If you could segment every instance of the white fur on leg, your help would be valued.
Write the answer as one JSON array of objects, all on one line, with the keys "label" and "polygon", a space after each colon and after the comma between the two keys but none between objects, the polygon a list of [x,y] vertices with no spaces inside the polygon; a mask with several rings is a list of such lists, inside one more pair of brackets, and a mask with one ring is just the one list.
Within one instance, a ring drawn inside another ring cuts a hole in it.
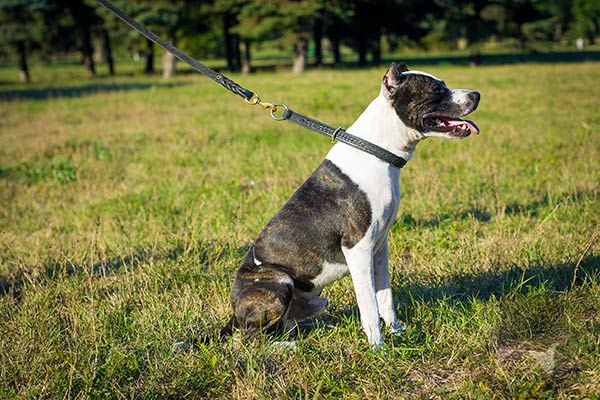
[{"label": "white fur on leg", "polygon": [[404,330],[404,326],[398,322],[394,305],[389,273],[388,264],[389,257],[388,252],[388,242],[387,236],[375,256],[374,265],[375,263],[375,285],[379,314],[386,324],[390,331],[394,332]]},{"label": "white fur on leg", "polygon": [[369,344],[375,347],[383,346],[383,341],[379,321],[379,315],[374,283],[374,268],[372,247],[362,241],[351,249],[343,249],[353,282],[358,306],[360,314],[361,325],[367,336]]}]

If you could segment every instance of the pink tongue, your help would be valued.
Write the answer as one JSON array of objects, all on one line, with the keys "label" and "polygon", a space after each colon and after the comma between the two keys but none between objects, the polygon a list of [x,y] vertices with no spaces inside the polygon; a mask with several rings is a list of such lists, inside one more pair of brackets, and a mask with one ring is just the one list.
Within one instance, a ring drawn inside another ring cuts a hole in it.
[{"label": "pink tongue", "polygon": [[477,134],[479,134],[479,129],[475,123],[471,121],[467,120],[464,120],[458,119],[456,120],[449,120],[447,121],[447,125],[452,126],[457,126],[466,125],[471,132]]}]

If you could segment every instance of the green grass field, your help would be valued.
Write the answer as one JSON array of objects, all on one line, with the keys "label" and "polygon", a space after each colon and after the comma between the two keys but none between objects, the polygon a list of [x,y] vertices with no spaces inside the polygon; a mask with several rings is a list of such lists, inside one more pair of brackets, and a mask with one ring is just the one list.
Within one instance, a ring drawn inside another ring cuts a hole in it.
[{"label": "green grass field", "polygon": [[[420,144],[413,159],[402,172],[402,199],[397,221],[391,232],[391,276],[399,317],[409,326],[403,337],[386,336],[387,352],[372,352],[361,329],[350,277],[332,286],[324,294],[331,302],[316,328],[300,335],[295,353],[272,346],[273,338],[261,337],[247,341],[237,335],[230,340],[203,346],[193,352],[172,352],[174,340],[217,330],[229,316],[229,290],[239,262],[258,231],[319,163],[330,146],[328,140],[290,124],[272,121],[266,112],[247,105],[201,75],[186,74],[165,82],[159,78],[135,76],[84,78],[80,66],[33,70],[34,83],[26,87],[13,84],[15,70],[0,69],[0,398],[201,398],[246,399],[547,398],[600,398],[600,63],[524,64],[470,68],[449,66],[421,67],[443,78],[452,87],[476,89],[483,93],[479,109],[473,116],[483,134],[459,142],[429,139]],[[265,101],[284,101],[296,110],[334,125],[348,126],[377,93],[385,68],[364,70],[315,70],[298,77],[283,72],[231,77],[259,92]]]}]

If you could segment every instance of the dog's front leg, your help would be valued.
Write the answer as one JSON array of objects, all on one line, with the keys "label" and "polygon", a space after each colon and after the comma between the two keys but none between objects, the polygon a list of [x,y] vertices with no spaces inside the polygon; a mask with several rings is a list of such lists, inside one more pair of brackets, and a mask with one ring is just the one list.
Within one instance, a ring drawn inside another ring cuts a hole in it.
[{"label": "dog's front leg", "polygon": [[375,255],[375,282],[376,294],[378,305],[379,314],[391,331],[392,332],[397,332],[402,331],[406,328],[398,322],[395,310],[390,280],[389,269],[388,239],[387,235],[384,241]]},{"label": "dog's front leg", "polygon": [[371,246],[360,246],[358,245],[350,249],[344,249],[344,253],[349,270],[352,278],[360,314],[361,326],[367,335],[369,343],[375,347],[383,346],[383,340],[380,328],[379,319],[379,314],[376,295],[374,277],[374,260]]}]

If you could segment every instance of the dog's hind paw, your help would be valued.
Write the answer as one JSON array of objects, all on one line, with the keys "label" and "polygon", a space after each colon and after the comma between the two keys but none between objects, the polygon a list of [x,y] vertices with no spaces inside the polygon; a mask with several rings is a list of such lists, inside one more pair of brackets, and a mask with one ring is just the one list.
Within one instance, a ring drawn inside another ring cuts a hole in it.
[{"label": "dog's hind paw", "polygon": [[183,352],[187,352],[191,350],[193,348],[193,344],[188,341],[184,340],[180,340],[182,341],[178,341],[173,344],[172,349],[173,353]]},{"label": "dog's hind paw", "polygon": [[281,350],[285,352],[288,352],[293,353],[297,351],[297,346],[295,341],[277,341],[272,344],[275,349]]},{"label": "dog's hind paw", "polygon": [[200,336],[194,337],[183,338],[179,339],[173,344],[172,349],[172,353],[183,352],[188,352],[198,350],[199,345],[208,345],[213,339],[213,337],[207,334],[201,334]]}]

